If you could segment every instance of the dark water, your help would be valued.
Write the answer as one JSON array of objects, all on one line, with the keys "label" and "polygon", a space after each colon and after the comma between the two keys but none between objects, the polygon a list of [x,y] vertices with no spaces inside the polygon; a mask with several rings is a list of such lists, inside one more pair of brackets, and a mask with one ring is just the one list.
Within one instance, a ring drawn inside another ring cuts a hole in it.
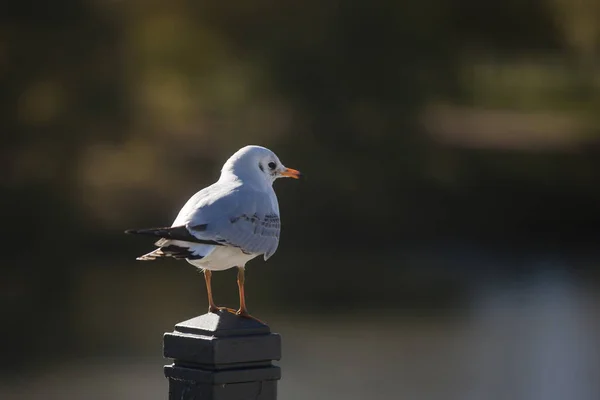
[{"label": "dark water", "polygon": [[[600,396],[600,297],[590,285],[563,272],[547,269],[534,274],[525,280],[483,285],[475,294],[469,307],[449,316],[439,316],[400,318],[389,311],[379,311],[331,315],[326,317],[277,315],[268,316],[272,327],[283,335],[284,357],[280,362],[283,372],[279,396],[281,400],[308,399],[373,399],[492,400],[496,399],[527,400],[597,400]],[[42,368],[25,379],[5,383],[0,388],[0,399],[166,399],[167,385],[162,373],[163,360],[158,358],[101,358],[79,359],[50,368]]]}]

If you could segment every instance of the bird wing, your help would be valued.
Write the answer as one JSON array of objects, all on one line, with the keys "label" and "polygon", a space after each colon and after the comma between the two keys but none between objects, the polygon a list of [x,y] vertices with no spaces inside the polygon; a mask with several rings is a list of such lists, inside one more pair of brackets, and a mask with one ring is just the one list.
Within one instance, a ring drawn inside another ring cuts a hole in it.
[{"label": "bird wing", "polygon": [[244,252],[250,254],[264,254],[265,260],[274,254],[278,246],[281,226],[277,199],[273,190],[265,191],[245,186],[227,186],[220,188],[212,188],[201,195],[200,191],[196,199],[192,198],[181,211],[173,226],[185,226],[188,232],[200,241],[213,241],[220,244],[238,247]]}]

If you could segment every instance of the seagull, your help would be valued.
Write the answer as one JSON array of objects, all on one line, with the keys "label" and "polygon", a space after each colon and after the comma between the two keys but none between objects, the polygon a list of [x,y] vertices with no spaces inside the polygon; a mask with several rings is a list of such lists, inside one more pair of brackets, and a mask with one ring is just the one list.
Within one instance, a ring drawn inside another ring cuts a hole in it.
[{"label": "seagull", "polygon": [[[276,179],[284,177],[299,179],[302,174],[298,171],[284,166],[274,152],[264,147],[251,145],[240,149],[227,160],[222,168],[219,180],[213,184],[199,191],[187,201],[170,227],[142,229],[131,229],[124,232],[131,234],[147,235],[161,238],[154,244],[159,248],[136,259],[146,261],[166,258],[183,259],[203,271],[207,289],[209,307],[208,311],[214,313],[223,310],[235,313],[240,316],[255,319],[249,313],[246,305],[244,288],[246,263],[262,254],[266,262],[278,249],[281,225],[278,201],[272,185]],[[237,266],[237,278],[240,306],[237,311],[224,307],[216,307],[213,298],[211,284],[212,272],[226,270]]]}]

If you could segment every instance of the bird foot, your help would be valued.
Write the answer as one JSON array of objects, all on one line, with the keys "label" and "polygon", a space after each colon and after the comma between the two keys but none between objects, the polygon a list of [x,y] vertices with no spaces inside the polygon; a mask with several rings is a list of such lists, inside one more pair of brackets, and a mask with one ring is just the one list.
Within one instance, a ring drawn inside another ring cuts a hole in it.
[{"label": "bird foot", "polygon": [[230,308],[224,307],[213,306],[211,307],[209,306],[208,312],[211,313],[218,313],[221,311],[226,311],[233,314],[237,314],[236,310]]},{"label": "bird foot", "polygon": [[249,314],[247,310],[243,310],[241,309],[234,313],[240,317],[254,320],[262,324],[266,324],[264,322],[253,316]]}]

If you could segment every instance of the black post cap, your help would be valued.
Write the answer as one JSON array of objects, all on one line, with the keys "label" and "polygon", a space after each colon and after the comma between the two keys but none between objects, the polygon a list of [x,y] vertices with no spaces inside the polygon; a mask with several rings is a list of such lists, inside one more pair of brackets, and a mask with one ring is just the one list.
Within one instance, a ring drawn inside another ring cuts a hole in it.
[{"label": "black post cap", "polygon": [[237,316],[227,311],[221,311],[217,313],[208,313],[177,324],[174,331],[164,335],[164,356],[173,359],[173,364],[165,366],[165,375],[169,380],[169,399],[179,399],[235,400],[242,399],[275,400],[277,383],[281,376],[280,368],[272,365],[272,361],[281,359],[281,340],[279,335],[271,332],[268,326],[255,320]]}]

